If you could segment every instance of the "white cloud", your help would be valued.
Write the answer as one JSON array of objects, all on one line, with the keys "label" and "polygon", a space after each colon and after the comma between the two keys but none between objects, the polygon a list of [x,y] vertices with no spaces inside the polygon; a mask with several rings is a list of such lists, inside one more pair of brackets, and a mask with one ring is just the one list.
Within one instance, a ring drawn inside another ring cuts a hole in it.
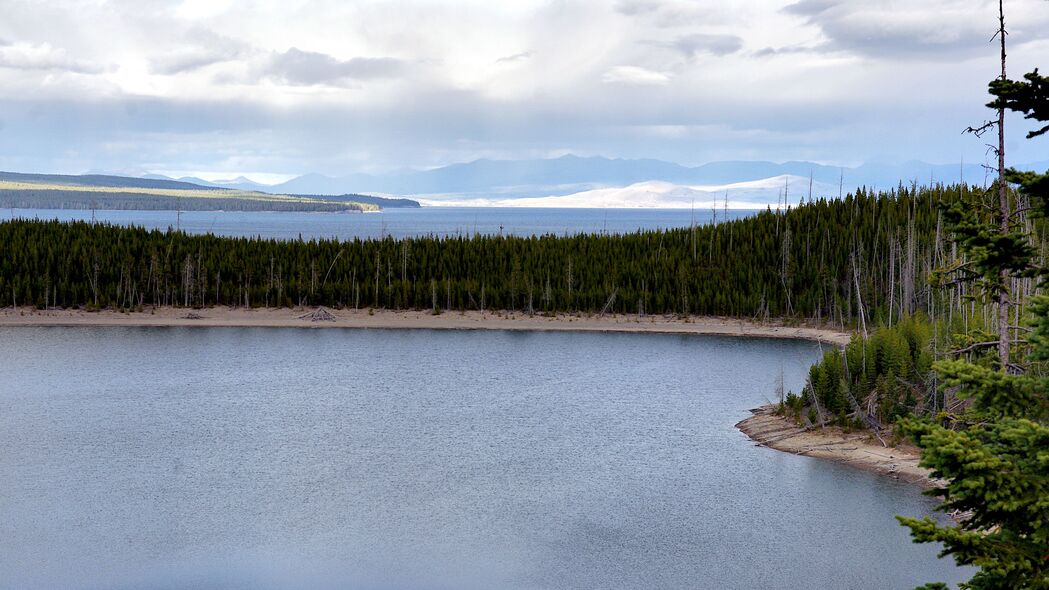
[{"label": "white cloud", "polygon": [[273,54],[264,68],[264,76],[286,84],[296,85],[340,84],[355,80],[366,80],[396,77],[404,71],[406,66],[401,60],[388,57],[355,57],[345,60],[340,60],[330,55],[309,51],[304,51],[294,47],[286,51]]},{"label": "white cloud", "polygon": [[494,61],[497,63],[512,63],[521,61],[526,60],[532,56],[532,51],[527,51],[525,52],[521,52],[499,58]]},{"label": "white cloud", "polygon": [[[985,118],[986,83],[995,73],[996,50],[990,43],[997,3],[986,0],[932,0],[907,3],[889,0],[734,0],[731,4],[682,0],[376,0],[353,2],[340,0],[53,0],[21,3],[0,20],[0,166],[62,171],[153,166],[194,170],[346,173],[354,170],[440,165],[488,154],[512,157],[557,152],[659,158],[691,163],[720,159],[859,161],[880,157],[981,161],[983,143],[961,135],[960,130]],[[1009,0],[1010,72],[1049,67],[1049,5],[1043,0]],[[1021,159],[1045,145],[1022,141],[1023,121],[1015,121],[1016,146],[1009,151]]]},{"label": "white cloud", "polygon": [[664,73],[650,70],[641,67],[631,66],[615,66],[607,70],[602,76],[601,80],[606,83],[617,84],[646,85],[667,85],[670,81],[670,76]]},{"label": "white cloud", "polygon": [[18,43],[0,44],[0,68],[8,68],[22,70],[32,70],[61,71],[82,74],[95,74],[103,72],[108,69],[100,65],[73,59],[69,57],[64,49],[55,47],[48,43]]}]

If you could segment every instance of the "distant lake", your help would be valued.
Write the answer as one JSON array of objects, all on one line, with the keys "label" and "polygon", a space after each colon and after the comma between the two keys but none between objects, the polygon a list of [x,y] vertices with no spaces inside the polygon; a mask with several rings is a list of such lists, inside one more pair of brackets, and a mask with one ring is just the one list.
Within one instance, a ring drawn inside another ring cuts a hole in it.
[{"label": "distant lake", "polygon": [[[187,232],[242,237],[258,236],[281,239],[338,238],[342,240],[392,237],[441,236],[469,236],[475,234],[528,236],[550,234],[558,235],[584,233],[625,233],[645,230],[687,227],[709,223],[713,216],[711,210],[667,209],[585,209],[426,207],[413,209],[387,209],[379,213],[224,212],[192,211],[185,212],[113,210],[95,211],[95,219],[119,225],[133,225],[162,230],[178,227]],[[64,220],[91,220],[93,214],[88,210],[22,209],[0,209],[0,220],[16,217]],[[730,219],[756,214],[751,210],[728,210]],[[720,221],[725,212],[719,209],[717,216]]]},{"label": "distant lake", "polygon": [[936,546],[914,545],[892,515],[926,515],[934,504],[914,487],[841,465],[756,447],[732,426],[751,408],[769,399],[781,369],[788,387],[798,390],[820,347],[806,342],[640,334],[165,328],[0,328],[0,536],[0,588],[310,588],[453,589],[908,588],[927,581],[956,581],[968,574],[936,556]]}]

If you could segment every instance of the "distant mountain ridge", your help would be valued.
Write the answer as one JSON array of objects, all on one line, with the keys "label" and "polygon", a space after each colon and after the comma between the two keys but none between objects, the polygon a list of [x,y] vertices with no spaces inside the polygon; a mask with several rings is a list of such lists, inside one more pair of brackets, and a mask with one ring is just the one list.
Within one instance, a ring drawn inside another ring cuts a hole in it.
[{"label": "distant mountain ridge", "polygon": [[268,190],[237,186],[231,183],[211,183],[198,179],[196,183],[185,179],[176,180],[160,175],[150,174],[138,177],[103,174],[69,175],[8,172],[0,171],[0,181],[33,184],[38,183],[76,187],[106,187],[126,189],[200,190],[213,191],[217,193],[246,191],[285,195],[299,197],[368,204],[386,208],[412,208],[421,206],[417,201],[404,198],[394,198],[357,194],[348,192],[333,195],[309,194],[291,194],[284,191],[276,191],[270,186],[252,183],[249,184]]},{"label": "distant mountain ridge", "polygon": [[[783,178],[787,201],[793,203],[807,193],[810,177],[815,197],[836,196],[862,186],[884,189],[901,185],[964,181],[979,185],[993,180],[993,173],[976,163],[939,165],[918,161],[899,163],[873,162],[854,167],[840,167],[804,161],[773,162],[763,161],[719,161],[691,167],[656,159],[621,159],[567,155],[550,159],[512,160],[483,159],[426,170],[404,170],[382,174],[356,173],[333,178],[312,172],[275,185],[262,184],[243,177],[228,180],[208,181],[193,177],[172,178],[157,174],[145,174],[135,177],[113,174],[61,175],[0,172],[0,180],[146,188],[237,190],[349,200],[389,207],[418,207],[417,201],[388,195],[420,196],[429,204],[504,203],[514,199],[596,196],[605,201],[610,193],[594,192],[609,189],[636,187],[651,183],[670,183],[688,190],[701,201],[703,195],[724,186]],[[767,186],[759,191],[748,188],[731,197],[762,205],[778,202],[777,190]],[[1049,161],[1018,165],[1020,169],[1049,170]],[[681,191],[660,191],[665,194],[686,194]],[[631,193],[619,191],[617,199]],[[761,197],[762,204],[752,200]]]},{"label": "distant mountain ridge", "polygon": [[132,177],[103,174],[69,175],[30,173],[21,173],[0,171],[0,181],[46,183],[102,187],[140,188],[147,189],[170,189],[199,190],[203,188],[219,188],[209,185],[203,185],[175,180],[157,175],[153,175],[149,177]]},{"label": "distant mountain ridge", "polygon": [[[557,158],[525,160],[499,160],[483,159],[431,169],[380,174],[357,173],[336,177],[310,173],[273,186],[240,179],[213,183],[191,178],[178,179],[208,186],[296,194],[333,195],[362,192],[401,195],[444,195],[513,198],[567,195],[593,189],[626,186],[649,181],[659,181],[685,185],[720,185],[761,180],[781,176],[812,177],[813,182],[837,188],[840,184],[846,192],[860,186],[887,188],[901,184],[939,182],[955,182],[962,178],[973,184],[983,184],[986,178],[991,178],[981,164],[931,164],[919,161],[896,163],[871,162],[855,167],[840,167],[804,161],[773,162],[763,161],[719,161],[691,167],[655,159],[620,159],[568,155]],[[1017,166],[1026,169],[1048,169],[1047,161]]]}]

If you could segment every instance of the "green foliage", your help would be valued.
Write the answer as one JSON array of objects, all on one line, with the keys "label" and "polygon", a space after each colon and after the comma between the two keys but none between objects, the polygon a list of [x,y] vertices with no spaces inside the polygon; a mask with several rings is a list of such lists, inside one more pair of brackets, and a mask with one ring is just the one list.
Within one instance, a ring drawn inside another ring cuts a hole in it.
[{"label": "green foliage", "polygon": [[801,396],[796,394],[791,390],[786,396],[784,402],[784,407],[785,413],[795,417],[799,417],[804,405],[804,398]]},{"label": "green foliage", "polygon": [[[1037,67],[1035,70],[1024,75],[1024,81],[1020,81],[997,79],[989,83],[989,93],[996,98],[986,106],[993,109],[1003,109],[1023,113],[1026,118],[1041,122],[1049,121],[1049,78],[1039,75]],[[1049,132],[1049,124],[1028,133],[1026,138],[1030,139]]]},{"label": "green foliage", "polygon": [[[910,529],[915,542],[942,542],[942,556],[951,555],[960,564],[979,566],[979,572],[961,587],[968,589],[1049,589],[1049,380],[1034,371],[1008,375],[1006,365],[989,367],[956,360],[937,362],[935,368],[946,387],[960,387],[959,394],[973,399],[972,410],[951,429],[927,420],[907,419],[901,425],[922,450],[921,464],[946,483],[930,492],[943,498],[938,510],[967,515],[957,526],[940,526],[932,519],[897,518]],[[994,235],[992,228],[973,221],[955,206],[951,215],[960,248],[970,254],[973,267],[967,271],[993,293],[1003,289],[992,277],[1028,273],[1034,254],[1022,233],[1009,231]],[[1049,83],[1034,70],[1023,83],[1000,79],[990,84],[990,93],[997,98],[987,106],[1026,113],[1027,118],[1049,121]],[[1034,330],[1030,339],[1029,362],[1049,359],[1049,300],[1040,295],[1033,303]],[[1011,171],[1009,176],[1030,197],[1045,197],[1046,176]],[[1048,132],[1049,125],[1028,134],[1029,139]]]},{"label": "green foliage", "polygon": [[[921,411],[931,386],[929,375],[932,364],[932,324],[922,314],[903,318],[891,327],[879,326],[867,339],[856,333],[843,351],[826,351],[820,362],[811,367],[806,386],[814,392],[822,410],[838,417],[853,412],[852,400],[866,408],[866,400],[874,395],[875,418],[880,422],[890,422],[899,417]],[[852,420],[838,418],[842,425],[851,425]]]},{"label": "green foliage", "polygon": [[1021,417],[1036,420],[1044,420],[1049,417],[1049,396],[1044,395],[1049,389],[1049,379],[1007,374],[997,369],[988,368],[961,360],[946,360],[935,363],[935,369],[942,379],[944,387],[959,386],[958,397],[971,398],[974,402],[972,410],[990,420],[1005,417]]},{"label": "green foliage", "polygon": [[932,491],[944,499],[939,509],[946,512],[960,511],[971,515],[958,526],[941,527],[929,518],[917,519],[898,517],[901,523],[909,527],[916,542],[938,542],[944,545],[943,555],[952,555],[959,564],[979,566],[981,570],[962,588],[977,589],[1049,589],[1049,427],[1023,418],[1004,418],[984,424],[978,424],[961,431],[950,430],[924,421],[908,420],[903,423],[905,429],[923,451],[921,464],[932,469],[934,477],[946,479],[946,486]]},{"label": "green foliage", "polygon": [[1044,208],[1049,201],[1049,171],[1041,174],[1029,171],[1020,171],[1011,168],[1006,171],[1006,180],[1011,183],[1018,185],[1022,193],[1032,198],[1036,203],[1040,203],[1043,207],[1040,213],[1044,216],[1049,216],[1049,212]]},{"label": "green foliage", "polygon": [[104,186],[90,184],[11,181],[0,178],[0,207],[9,208],[171,210],[286,211],[336,212],[359,211],[379,211],[383,203],[398,207],[415,201],[389,200],[373,197],[350,195],[338,197],[283,195],[219,188],[171,188]]},{"label": "green foliage", "polygon": [[1049,296],[1039,295],[1032,299],[1030,306],[1032,318],[1031,323],[1033,329],[1028,336],[1028,341],[1031,346],[1030,360],[1035,361],[1044,361],[1049,360]]},{"label": "green foliage", "polygon": [[981,211],[978,203],[971,200],[958,200],[944,207],[944,219],[953,232],[955,241],[966,256],[966,263],[952,268],[950,272],[959,272],[991,299],[996,299],[1006,286],[1003,280],[1029,273],[1034,252],[1025,233],[1021,230],[1002,232],[997,219]]},{"label": "green foliage", "polygon": [[[1037,69],[1024,75],[1024,80],[1020,81],[996,79],[989,84],[989,92],[996,98],[986,106],[996,109],[1000,108],[1025,114],[1025,118],[1044,123],[1049,122],[1049,78],[1039,74]],[[1037,200],[1040,205],[1042,215],[1049,215],[1049,171],[1041,174],[1032,172],[1009,169],[1005,175],[1008,182],[1018,185],[1022,193]],[[1026,138],[1030,139],[1049,132],[1049,123],[1028,133]]]}]

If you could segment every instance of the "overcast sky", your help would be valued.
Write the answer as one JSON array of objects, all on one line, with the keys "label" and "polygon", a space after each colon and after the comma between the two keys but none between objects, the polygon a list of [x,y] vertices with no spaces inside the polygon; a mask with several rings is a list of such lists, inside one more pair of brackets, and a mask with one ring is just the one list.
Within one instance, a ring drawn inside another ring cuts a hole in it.
[{"label": "overcast sky", "polygon": [[[633,0],[584,1],[402,0],[392,1],[308,0],[0,0],[0,170],[78,173],[93,169],[191,172],[221,176],[246,173],[260,179],[314,172],[329,174],[434,166],[480,158],[533,158],[570,154],[663,159],[689,164],[725,159],[808,160],[844,166],[877,159],[920,159],[936,163],[984,160],[985,142],[959,132],[988,118],[986,82],[996,74],[996,2],[973,0],[735,0],[731,1]],[[1011,72],[1017,76],[1039,65],[1049,71],[1049,0],[1006,0]],[[1023,141],[1021,118],[1011,121],[1010,152],[1015,162],[1049,159],[1049,141]]]}]

